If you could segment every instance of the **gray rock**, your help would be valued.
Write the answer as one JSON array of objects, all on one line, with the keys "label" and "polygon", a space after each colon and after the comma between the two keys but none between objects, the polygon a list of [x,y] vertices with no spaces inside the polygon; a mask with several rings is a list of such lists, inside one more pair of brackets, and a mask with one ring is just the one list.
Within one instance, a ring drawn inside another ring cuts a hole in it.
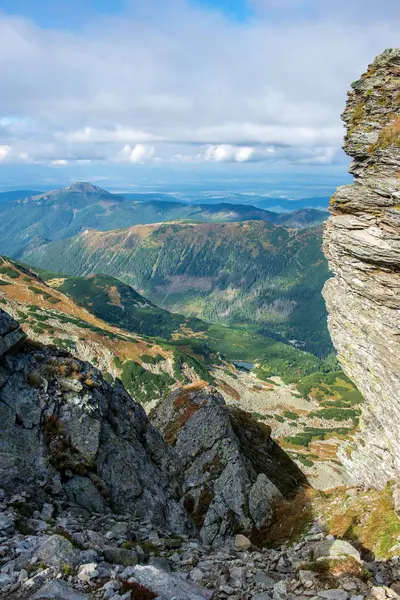
[{"label": "gray rock", "polygon": [[353,581],[347,581],[349,582],[344,582],[342,585],[343,589],[349,592],[357,590],[359,586],[358,586],[357,582]]},{"label": "gray rock", "polygon": [[116,539],[120,539],[121,537],[125,537],[127,533],[129,528],[128,523],[124,522],[117,522],[112,526],[111,531]]},{"label": "gray rock", "polygon": [[252,600],[271,600],[271,596],[266,592],[260,592],[252,595]]},{"label": "gray rock", "polygon": [[39,591],[32,596],[31,600],[86,600],[90,597],[88,595],[79,591],[73,589],[70,585],[63,581],[50,581],[43,586]]},{"label": "gray rock", "polygon": [[360,562],[361,560],[360,553],[349,543],[343,540],[326,540],[317,543],[314,545],[313,550],[314,559],[317,560],[323,558],[333,558],[344,557],[349,556],[354,558]]},{"label": "gray rock", "polygon": [[304,585],[309,582],[314,582],[316,577],[315,573],[313,571],[303,570],[299,570],[297,575],[300,582],[300,583]]},{"label": "gray rock", "polygon": [[107,505],[99,490],[88,477],[76,476],[65,483],[63,486],[69,500],[83,507],[89,511],[101,513],[106,511]]},{"label": "gray rock", "polygon": [[346,591],[341,589],[339,589],[333,588],[335,589],[322,590],[318,591],[318,596],[325,599],[326,600],[346,600],[348,599],[348,595]]},{"label": "gray rock", "polygon": [[192,570],[189,575],[190,580],[197,583],[201,581],[204,577],[204,574],[200,569],[196,568]]},{"label": "gray rock", "polygon": [[[0,308],[0,359],[12,348],[19,344],[26,336],[19,327],[19,324],[7,313]],[[2,384],[1,379],[0,384]]]},{"label": "gray rock", "polygon": [[[164,439],[174,447],[183,468],[184,476],[184,505],[191,514],[203,542],[215,546],[221,545],[235,532],[248,536],[269,523],[272,517],[272,503],[282,497],[282,490],[286,493],[293,492],[305,480],[304,476],[287,455],[280,451],[271,438],[269,428],[258,423],[251,416],[236,408],[227,406],[222,396],[213,388],[188,388],[176,390],[160,402],[152,413],[152,423],[162,432]],[[257,446],[257,453],[251,450]]]},{"label": "gray rock", "polygon": [[59,384],[62,391],[69,391],[78,393],[82,391],[83,387],[82,383],[79,380],[75,379],[70,379],[62,377],[58,377],[57,379]]},{"label": "gray rock", "polygon": [[3,531],[14,527],[14,522],[12,518],[8,515],[4,513],[0,513],[0,531]]},{"label": "gray rock", "polygon": [[14,579],[11,575],[4,573],[0,573],[0,590],[9,586],[9,585],[13,584],[14,580]]},{"label": "gray rock", "polygon": [[39,543],[39,545],[34,552],[34,556],[40,561],[49,566],[61,567],[64,565],[76,566],[80,560],[80,551],[75,548],[70,541],[59,535],[52,535],[52,536]]},{"label": "gray rock", "polygon": [[270,524],[273,515],[272,510],[273,503],[276,501],[282,500],[282,495],[278,488],[272,483],[264,473],[258,474],[258,476],[250,491],[249,498],[249,507],[250,513],[255,524],[258,529],[262,527]]},{"label": "gray rock", "polygon": [[288,592],[286,581],[282,580],[280,581],[274,585],[273,592],[273,600],[286,600]]},{"label": "gray rock", "polygon": [[41,518],[46,521],[52,518],[54,511],[54,507],[52,504],[48,503],[44,503],[42,509],[41,514]]},{"label": "gray rock", "polygon": [[163,557],[155,557],[153,556],[149,558],[148,564],[162,570],[169,572],[172,570],[171,566],[167,558]]},{"label": "gray rock", "polygon": [[233,585],[236,588],[240,588],[244,585],[246,584],[246,571],[245,567],[236,566],[229,568],[229,575]]},{"label": "gray rock", "polygon": [[352,442],[344,446],[339,456],[354,484],[383,488],[388,481],[400,479],[400,459],[399,393],[400,385],[399,303],[400,291],[400,182],[398,175],[400,164],[400,148],[395,133],[400,115],[400,106],[397,99],[399,90],[397,72],[400,66],[400,49],[393,49],[380,54],[359,80],[352,84],[343,117],[347,130],[344,149],[354,159],[349,170],[354,177],[354,184],[339,187],[331,203],[331,217],[326,224],[324,238],[324,250],[334,277],[328,280],[323,291],[329,315],[328,321],[330,333],[344,371],[356,384],[366,400],[363,404],[359,430]]},{"label": "gray rock", "polygon": [[179,576],[174,573],[167,573],[166,571],[160,570],[152,566],[136,566],[134,576],[139,583],[150,589],[155,593],[159,595],[165,600],[210,600],[214,595],[212,591],[201,587],[194,583],[188,581],[182,580]]},{"label": "gray rock", "polygon": [[77,576],[80,581],[84,581],[87,582],[97,577],[99,574],[96,563],[86,563],[88,564],[81,565],[78,570]]},{"label": "gray rock", "polygon": [[264,572],[261,571],[255,574],[253,579],[256,584],[260,584],[267,588],[272,589],[276,583],[276,582],[273,578],[269,576]]},{"label": "gray rock", "polygon": [[247,537],[242,534],[237,534],[235,537],[235,544],[237,549],[240,550],[248,550],[251,546],[251,542]]},{"label": "gray rock", "polygon": [[121,565],[127,567],[135,565],[138,563],[138,558],[137,553],[133,550],[123,548],[111,547],[106,547],[103,552],[106,561],[115,564]]},{"label": "gray rock", "polygon": [[[90,365],[67,356],[53,347],[38,349],[20,343],[25,337],[18,325],[8,314],[0,309],[0,420],[2,424],[2,440],[0,470],[0,481],[6,494],[29,489],[36,495],[38,481],[42,482],[40,489],[62,496],[92,512],[109,512],[122,513],[149,520],[157,527],[179,534],[190,534],[194,529],[181,502],[181,466],[173,450],[165,444],[161,436],[149,422],[145,412],[118,383],[112,387],[104,381],[99,371]],[[85,383],[88,372],[93,382],[90,386]],[[45,379],[47,383],[46,392],[42,383]],[[43,518],[48,519],[50,513],[45,512]]]}]

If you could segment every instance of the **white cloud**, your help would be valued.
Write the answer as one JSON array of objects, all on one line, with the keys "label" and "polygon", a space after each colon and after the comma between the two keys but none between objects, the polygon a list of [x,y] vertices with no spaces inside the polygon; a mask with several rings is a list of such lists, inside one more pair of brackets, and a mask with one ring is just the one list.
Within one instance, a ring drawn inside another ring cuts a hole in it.
[{"label": "white cloud", "polygon": [[51,163],[53,165],[59,166],[63,166],[68,164],[68,161],[64,159],[58,159],[56,160],[52,160]]},{"label": "white cloud", "polygon": [[7,145],[0,145],[0,161],[4,160],[9,154],[11,150],[11,147]]},{"label": "white cloud", "polygon": [[128,144],[123,147],[117,158],[124,162],[126,161],[132,163],[145,163],[150,161],[154,158],[155,152],[155,147],[142,144],[137,144],[133,147]]},{"label": "white cloud", "polygon": [[90,162],[111,163],[117,161],[129,163],[249,163],[261,161],[328,165],[342,159],[341,149],[343,130],[340,119],[350,82],[357,78],[378,53],[397,44],[400,7],[398,0],[387,0],[383,3],[367,0],[251,0],[259,15],[245,24],[226,19],[216,11],[198,8],[188,0],[135,0],[132,10],[121,19],[109,17],[92,21],[89,28],[73,32],[41,28],[27,20],[0,14],[0,37],[2,44],[0,71],[2,90],[0,97],[0,158],[2,162],[35,162],[72,165]]},{"label": "white cloud", "polygon": [[157,136],[152,134],[130,128],[126,128],[117,125],[113,128],[105,129],[98,129],[86,126],[84,129],[69,132],[69,131],[58,134],[58,138],[67,142],[75,142],[79,143],[98,142],[102,143],[113,142],[135,142],[139,143],[155,141],[159,139]]},{"label": "white cloud", "polygon": [[244,162],[251,161],[254,157],[256,153],[255,148],[249,147],[237,147],[226,144],[223,145],[211,146],[207,149],[204,155],[204,159],[207,161],[218,162]]}]

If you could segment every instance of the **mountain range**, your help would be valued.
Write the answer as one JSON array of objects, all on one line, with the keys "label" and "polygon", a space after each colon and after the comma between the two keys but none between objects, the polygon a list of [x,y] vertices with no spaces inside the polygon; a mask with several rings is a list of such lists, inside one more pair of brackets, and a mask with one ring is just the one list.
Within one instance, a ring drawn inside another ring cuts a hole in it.
[{"label": "mountain range", "polygon": [[30,242],[59,240],[73,236],[88,228],[103,230],[111,230],[134,225],[180,220],[184,219],[202,222],[238,222],[250,220],[259,220],[300,229],[322,223],[328,216],[326,212],[313,209],[304,209],[281,214],[246,205],[224,203],[191,205],[167,200],[148,200],[148,195],[142,195],[146,200],[140,202],[118,194],[112,194],[103,189],[88,183],[76,183],[66,188],[28,196],[23,191],[7,192],[0,195],[2,206],[2,220],[0,226],[0,252],[18,258]]}]

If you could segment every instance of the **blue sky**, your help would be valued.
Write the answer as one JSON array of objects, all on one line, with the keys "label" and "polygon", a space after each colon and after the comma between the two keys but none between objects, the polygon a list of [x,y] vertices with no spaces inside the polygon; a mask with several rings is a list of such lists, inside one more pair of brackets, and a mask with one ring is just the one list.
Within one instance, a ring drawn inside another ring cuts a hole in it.
[{"label": "blue sky", "polygon": [[260,174],[287,173],[288,178],[299,171],[319,178],[322,173],[346,174],[348,160],[342,152],[343,127],[340,119],[350,82],[357,78],[380,51],[399,44],[400,4],[397,0],[387,0],[379,4],[372,0],[185,0],[0,0],[0,38],[3,44],[0,59],[0,188],[25,177],[24,173],[37,174],[37,179],[88,178],[100,170],[112,180],[126,180],[126,172],[132,172],[132,180],[140,180],[141,170],[177,173],[230,177],[233,173],[244,180]]},{"label": "blue sky", "polygon": [[[0,0],[0,9],[9,14],[22,15],[33,20],[43,27],[69,28],[74,29],[78,27],[99,15],[111,15],[116,16],[125,14],[131,10],[134,3],[126,0],[85,0],[85,3],[80,0],[36,0]],[[251,5],[247,0],[192,0],[193,4],[209,9],[221,12],[230,18],[240,21],[245,21],[255,15]]]}]

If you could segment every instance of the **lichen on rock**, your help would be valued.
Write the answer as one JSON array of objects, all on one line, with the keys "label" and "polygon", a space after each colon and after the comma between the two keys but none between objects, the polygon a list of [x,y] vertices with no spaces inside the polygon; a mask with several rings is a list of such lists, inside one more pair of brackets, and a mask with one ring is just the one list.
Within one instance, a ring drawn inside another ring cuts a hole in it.
[{"label": "lichen on rock", "polygon": [[342,459],[354,482],[379,487],[400,474],[400,191],[400,49],[386,51],[378,57],[359,80],[352,84],[343,118],[347,128],[344,149],[354,159],[349,169],[354,178],[354,184],[340,187],[332,199],[330,208],[332,215],[325,226],[324,249],[334,276],[325,284],[324,293],[329,315],[329,329],[341,363],[346,373],[356,383],[366,400],[362,413],[360,432],[355,439],[342,453]]}]

